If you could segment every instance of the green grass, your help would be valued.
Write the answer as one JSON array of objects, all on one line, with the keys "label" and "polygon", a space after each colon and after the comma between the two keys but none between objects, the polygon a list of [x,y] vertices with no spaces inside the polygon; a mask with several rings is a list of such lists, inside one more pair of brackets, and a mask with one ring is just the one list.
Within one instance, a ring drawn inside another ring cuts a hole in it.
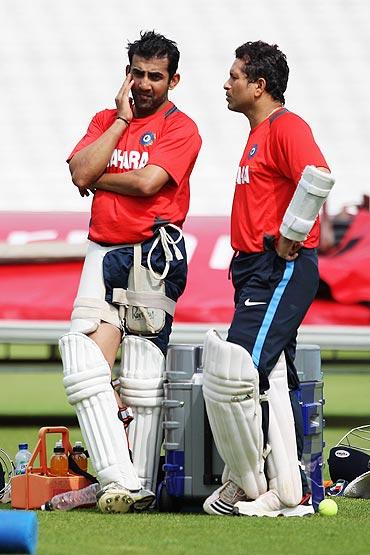
[{"label": "green grass", "polygon": [[[0,360],[6,361],[23,360],[28,362],[39,361],[61,360],[60,353],[57,344],[15,344],[1,343],[0,346]],[[120,350],[117,354],[117,358],[120,359]]]},{"label": "green grass", "polygon": [[[55,414],[62,415],[73,415],[73,410],[67,402],[62,381],[62,372],[54,371],[41,370],[37,372],[33,371],[4,371],[0,372],[0,388],[1,394],[0,415],[32,415],[36,414],[45,415]],[[328,371],[324,375],[324,389],[325,405],[324,410],[326,416],[355,416],[364,417],[368,416],[370,422],[370,407],[368,395],[370,388],[370,374],[353,372],[349,374],[333,373]]]},{"label": "green grass", "polygon": [[[42,360],[47,360],[51,357],[61,359],[57,345],[45,344],[38,343],[34,344],[20,343],[4,343],[0,345],[0,359],[7,360],[21,359],[30,361],[35,359]],[[336,363],[337,361],[342,362],[346,360],[351,362],[355,360],[360,363],[362,362],[368,364],[370,357],[370,348],[367,350],[352,350],[324,349],[321,350],[321,358],[324,363]]]},{"label": "green grass", "polygon": [[346,374],[326,373],[324,376],[324,392],[325,404],[324,411],[326,415],[337,416],[368,416],[370,425],[370,405],[369,401],[370,381],[370,370],[368,374],[356,374],[355,372]]},{"label": "green grass", "polygon": [[74,414],[73,408],[68,403],[62,381],[62,372],[46,371],[28,372],[14,371],[13,373],[5,372],[0,372],[0,388],[2,400],[0,408],[0,415],[31,415],[55,414],[62,415],[70,415]]},{"label": "green grass", "polygon": [[[339,514],[335,517],[321,517],[317,515],[308,518],[272,519],[211,517],[203,514],[153,514],[104,515],[95,510],[75,510],[71,512],[37,512],[39,524],[39,538],[37,555],[140,555],[150,555],[160,553],[179,555],[191,553],[207,555],[230,554],[257,555],[261,554],[338,555],[364,555],[370,553],[370,502],[366,500],[356,500],[339,498]],[[18,443],[27,441],[32,449],[37,442],[39,426],[27,426],[27,416],[45,415],[44,425],[48,426],[48,415],[60,414],[62,426],[64,416],[72,415],[73,411],[66,401],[61,371],[16,372],[0,372],[0,386],[1,396],[0,415],[4,420],[4,415],[24,415],[24,425],[20,427],[0,427],[0,446],[14,458]],[[368,396],[370,377],[365,374],[339,374],[325,371],[325,415],[357,416],[363,419],[370,415]],[[350,428],[344,424],[341,428],[324,428],[324,462],[329,451]],[[81,440],[81,434],[78,428],[70,427],[70,441]],[[48,452],[50,456],[55,439],[60,438],[51,433],[48,438]],[[329,479],[328,468],[325,464],[324,478]],[[10,506],[0,506],[3,510]]]},{"label": "green grass", "polygon": [[313,555],[368,555],[370,548],[370,540],[368,532],[370,523],[370,512],[367,500],[342,499],[338,500],[339,511],[337,517],[322,517],[317,514],[306,518],[292,518],[286,519],[214,517],[201,514],[166,514],[154,513],[150,514],[104,515],[95,510],[75,510],[71,512],[59,512],[45,513],[37,510],[39,525],[39,538],[37,555],[107,555],[136,554],[149,555],[162,553],[179,555],[198,554],[234,554]]},{"label": "green grass", "polygon": [[0,359],[23,359],[29,361],[33,359],[47,359],[50,357],[53,347],[49,345],[29,344],[0,344]]}]

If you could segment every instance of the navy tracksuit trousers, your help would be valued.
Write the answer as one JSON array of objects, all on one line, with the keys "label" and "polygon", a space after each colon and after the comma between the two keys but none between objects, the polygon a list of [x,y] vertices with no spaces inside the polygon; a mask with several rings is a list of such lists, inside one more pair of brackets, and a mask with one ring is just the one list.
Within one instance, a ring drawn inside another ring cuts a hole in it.
[{"label": "navy tracksuit trousers", "polygon": [[[303,449],[303,424],[301,410],[293,390],[299,389],[299,381],[294,363],[297,331],[315,296],[319,284],[318,261],[316,249],[302,248],[296,260],[289,262],[279,257],[275,251],[249,254],[245,253],[237,253],[231,264],[232,279],[235,290],[235,313],[228,334],[227,341],[241,345],[251,354],[255,366],[259,372],[261,393],[269,388],[268,376],[283,351],[286,357],[288,380],[296,430],[298,456],[301,460]],[[303,490],[307,492],[307,481],[303,475]]]}]

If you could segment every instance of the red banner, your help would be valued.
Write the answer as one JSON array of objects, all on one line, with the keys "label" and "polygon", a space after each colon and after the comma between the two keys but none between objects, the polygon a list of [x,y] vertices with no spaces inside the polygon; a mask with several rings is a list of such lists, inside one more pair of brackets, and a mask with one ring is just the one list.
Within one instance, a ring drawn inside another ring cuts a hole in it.
[{"label": "red banner", "polygon": [[[228,268],[232,254],[229,242],[229,221],[227,217],[194,216],[188,218],[184,230],[189,258],[189,274],[187,288],[178,303],[175,317],[177,322],[200,323],[227,323],[231,321],[233,310],[233,288],[228,276]],[[325,298],[317,298],[306,316],[303,324],[370,325],[370,213],[360,212],[347,232],[339,247],[329,255],[320,257],[320,275],[326,291]],[[83,261],[48,257],[44,262],[34,262],[32,258],[19,263],[7,261],[0,264],[0,320],[69,320],[73,301],[76,294]],[[17,253],[22,247],[47,245],[52,253],[54,245],[64,248],[81,246],[81,253],[85,244],[89,217],[88,213],[0,213],[0,243],[9,254]]]}]

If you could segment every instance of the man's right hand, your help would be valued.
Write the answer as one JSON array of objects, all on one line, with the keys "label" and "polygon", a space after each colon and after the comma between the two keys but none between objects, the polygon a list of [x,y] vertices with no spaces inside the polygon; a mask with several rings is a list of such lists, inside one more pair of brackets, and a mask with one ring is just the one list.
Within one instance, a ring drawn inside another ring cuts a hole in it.
[{"label": "man's right hand", "polygon": [[117,110],[117,117],[121,117],[129,122],[132,120],[133,116],[132,105],[132,101],[129,96],[129,94],[134,83],[131,73],[128,73],[115,99]]}]

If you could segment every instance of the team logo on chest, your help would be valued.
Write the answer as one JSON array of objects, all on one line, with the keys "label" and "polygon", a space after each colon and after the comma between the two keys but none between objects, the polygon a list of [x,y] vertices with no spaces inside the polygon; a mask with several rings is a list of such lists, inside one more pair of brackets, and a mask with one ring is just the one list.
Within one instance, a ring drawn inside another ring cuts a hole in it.
[{"label": "team logo on chest", "polygon": [[258,145],[256,144],[254,144],[251,148],[248,154],[248,159],[251,159],[256,153],[258,149]]},{"label": "team logo on chest", "polygon": [[144,146],[148,146],[152,145],[156,138],[156,134],[150,131],[146,131],[140,138],[140,144]]}]

